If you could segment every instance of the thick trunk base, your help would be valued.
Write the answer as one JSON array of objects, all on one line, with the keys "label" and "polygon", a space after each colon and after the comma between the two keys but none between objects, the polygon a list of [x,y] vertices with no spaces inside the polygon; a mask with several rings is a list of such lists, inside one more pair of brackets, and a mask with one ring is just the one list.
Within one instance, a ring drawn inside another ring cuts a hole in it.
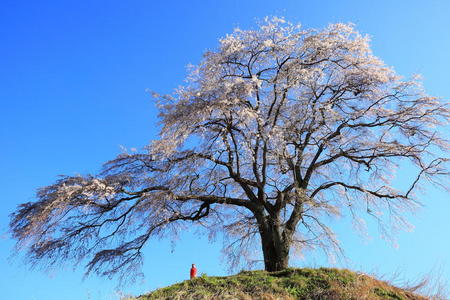
[{"label": "thick trunk base", "polygon": [[283,270],[288,268],[288,258],[287,256],[285,257],[269,257],[266,262],[266,259],[265,262],[265,270],[269,272],[274,272]]},{"label": "thick trunk base", "polygon": [[265,270],[269,272],[281,271],[289,267],[289,253],[290,243],[281,237],[280,233],[278,228],[273,227],[268,230],[261,231],[262,250],[263,250]]}]

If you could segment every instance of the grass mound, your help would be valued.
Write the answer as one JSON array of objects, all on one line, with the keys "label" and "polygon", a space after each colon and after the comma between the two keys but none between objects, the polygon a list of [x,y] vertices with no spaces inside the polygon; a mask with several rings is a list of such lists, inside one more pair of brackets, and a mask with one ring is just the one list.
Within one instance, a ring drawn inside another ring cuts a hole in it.
[{"label": "grass mound", "polygon": [[233,299],[240,300],[251,300],[255,299],[268,300],[317,299],[352,299],[357,300],[361,299],[374,300],[384,299],[395,300],[401,300],[414,299],[421,300],[426,298],[416,295],[408,291],[392,286],[387,283],[362,274],[343,269],[326,268],[314,269],[305,268],[299,269],[291,268],[278,272],[269,273],[265,271],[244,271],[236,275],[224,277],[214,277],[204,276],[172,285],[129,300],[152,300],[156,299],[179,300]]}]

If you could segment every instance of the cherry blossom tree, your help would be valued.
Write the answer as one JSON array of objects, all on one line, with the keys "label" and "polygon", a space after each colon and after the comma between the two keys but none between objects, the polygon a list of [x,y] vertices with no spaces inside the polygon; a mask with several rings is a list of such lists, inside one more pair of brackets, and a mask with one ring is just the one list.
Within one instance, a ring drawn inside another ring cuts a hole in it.
[{"label": "cherry blossom tree", "polygon": [[[386,232],[407,224],[404,217],[420,203],[415,191],[427,181],[439,184],[447,173],[444,165],[448,142],[437,132],[449,119],[448,105],[424,93],[418,77],[405,81],[371,52],[368,37],[359,34],[351,24],[333,24],[322,30],[305,29],[279,18],[267,18],[254,30],[236,30],[222,39],[216,50],[206,52],[200,64],[192,67],[186,84],[170,95],[155,94],[160,112],[161,136],[140,152],[124,153],[105,163],[99,175],[62,176],[55,184],[39,189],[36,202],[23,203],[11,217],[10,229],[19,249],[25,248],[32,263],[54,264],[69,259],[87,262],[87,271],[105,275],[133,271],[142,263],[142,250],[151,239],[177,236],[181,230],[196,226],[212,233],[221,232],[225,238],[225,251],[233,264],[253,253],[245,251],[260,244],[266,271],[276,271],[288,267],[290,250],[320,247],[330,252],[340,247],[328,221],[330,216],[350,215],[358,222],[368,217],[374,217]],[[391,182],[398,166],[407,166],[410,186],[398,191]]]}]

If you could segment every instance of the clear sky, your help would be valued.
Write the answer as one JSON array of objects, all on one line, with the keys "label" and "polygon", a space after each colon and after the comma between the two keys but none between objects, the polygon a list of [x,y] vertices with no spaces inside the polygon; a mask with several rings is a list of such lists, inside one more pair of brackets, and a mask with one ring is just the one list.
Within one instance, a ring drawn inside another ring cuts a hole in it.
[{"label": "clear sky", "polygon": [[[167,93],[182,83],[188,63],[198,63],[204,50],[215,48],[218,39],[236,27],[247,28],[254,26],[255,19],[270,15],[284,16],[292,22],[300,22],[306,27],[320,28],[334,22],[353,22],[361,32],[372,35],[372,47],[375,53],[402,75],[423,74],[427,93],[450,100],[450,87],[448,73],[450,66],[450,1],[393,0],[265,1],[260,0],[244,1],[160,1],[72,0],[60,1],[2,0],[0,12],[0,184],[2,193],[0,200],[0,294],[2,299],[31,300],[118,299],[115,279],[89,277],[83,281],[83,268],[73,269],[72,264],[49,271],[30,270],[17,259],[10,259],[13,243],[7,233],[8,216],[19,203],[33,200],[36,188],[52,183],[58,174],[95,173],[103,162],[119,154],[120,146],[140,148],[156,137],[157,111],[146,89]],[[376,226],[369,229],[372,238],[365,239],[352,232],[345,220],[336,221],[335,225],[348,259],[337,266],[389,275],[398,270],[405,279],[411,280],[429,271],[439,269],[443,278],[450,278],[450,201],[448,193],[429,187],[421,198],[425,206],[409,220],[416,226],[413,232],[398,233],[398,249],[378,237]],[[187,279],[190,263],[196,263],[200,273],[211,275],[227,275],[227,266],[220,256],[221,240],[209,244],[206,238],[187,232],[172,251],[169,241],[151,241],[147,248],[144,267],[145,281],[121,288],[124,293],[137,294]],[[318,253],[291,262],[296,266],[322,266],[330,264]],[[407,171],[400,169],[398,185]]]}]

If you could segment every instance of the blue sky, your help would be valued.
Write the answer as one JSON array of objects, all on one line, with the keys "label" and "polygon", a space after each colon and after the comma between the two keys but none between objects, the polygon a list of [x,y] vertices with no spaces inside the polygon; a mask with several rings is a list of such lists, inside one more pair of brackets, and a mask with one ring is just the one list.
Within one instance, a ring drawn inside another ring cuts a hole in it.
[{"label": "blue sky", "polygon": [[[167,93],[182,83],[188,63],[198,63],[204,50],[215,48],[218,39],[236,27],[248,28],[254,26],[255,19],[270,15],[284,16],[292,22],[300,22],[306,27],[320,28],[334,22],[353,22],[361,32],[372,36],[372,47],[375,53],[402,75],[422,74],[427,93],[450,100],[450,87],[447,73],[450,68],[449,1],[398,0],[394,1],[302,1],[114,1],[35,1],[3,0],[0,11],[0,167],[0,182],[2,193],[0,202],[0,281],[2,298],[19,300],[88,299],[118,299],[115,279],[89,277],[83,281],[83,268],[73,269],[72,262],[47,272],[24,266],[19,258],[10,259],[13,244],[7,233],[8,216],[19,203],[32,200],[38,187],[52,183],[59,174],[95,173],[103,162],[119,154],[120,146],[140,148],[157,136],[157,111],[146,89]],[[380,239],[375,226],[369,229],[371,239],[362,239],[350,230],[345,220],[336,221],[335,225],[349,260],[337,266],[388,275],[398,270],[404,279],[413,279],[434,269],[440,269],[444,278],[450,278],[449,195],[429,186],[422,197],[424,206],[417,214],[408,219],[416,226],[413,232],[398,234],[398,249]],[[177,244],[173,252],[169,241],[152,241],[147,248],[144,270],[146,280],[120,289],[125,293],[137,294],[173,283],[187,278],[190,264],[196,262],[200,272],[215,275],[227,274],[227,266],[220,256],[221,241],[210,244],[206,238],[187,232]],[[297,266],[320,266],[329,264],[319,252],[292,263]],[[402,185],[402,176],[406,176],[407,170],[400,170],[398,183]]]}]

